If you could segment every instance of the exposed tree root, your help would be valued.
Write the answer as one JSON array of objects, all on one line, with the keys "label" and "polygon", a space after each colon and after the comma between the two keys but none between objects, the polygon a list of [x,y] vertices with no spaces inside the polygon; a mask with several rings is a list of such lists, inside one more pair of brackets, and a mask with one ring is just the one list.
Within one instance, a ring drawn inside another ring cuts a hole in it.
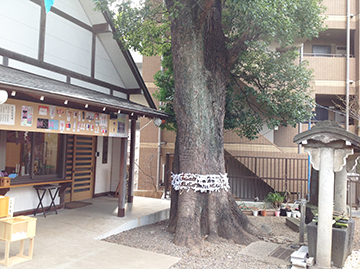
[{"label": "exposed tree root", "polygon": [[[238,244],[247,245],[258,240],[258,236],[264,236],[263,232],[251,223],[247,217],[238,207],[231,193],[223,191],[209,194],[190,191],[182,194],[176,193],[178,199],[176,201],[180,207],[172,205],[172,210],[169,225],[169,230],[175,231],[174,244],[187,247],[193,251],[200,251],[204,239],[210,242],[216,242],[220,243],[226,241],[234,242]],[[172,215],[174,211],[177,215]]]}]

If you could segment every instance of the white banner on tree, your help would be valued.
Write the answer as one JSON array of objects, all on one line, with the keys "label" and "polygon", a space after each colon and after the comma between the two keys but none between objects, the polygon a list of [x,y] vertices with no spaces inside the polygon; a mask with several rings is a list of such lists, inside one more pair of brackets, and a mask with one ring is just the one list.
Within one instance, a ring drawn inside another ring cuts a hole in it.
[{"label": "white banner on tree", "polygon": [[172,185],[175,190],[184,190],[188,191],[191,189],[196,192],[207,192],[211,193],[211,192],[223,190],[228,191],[230,187],[228,180],[227,174],[211,175],[203,175],[187,173],[173,174],[172,172]]}]

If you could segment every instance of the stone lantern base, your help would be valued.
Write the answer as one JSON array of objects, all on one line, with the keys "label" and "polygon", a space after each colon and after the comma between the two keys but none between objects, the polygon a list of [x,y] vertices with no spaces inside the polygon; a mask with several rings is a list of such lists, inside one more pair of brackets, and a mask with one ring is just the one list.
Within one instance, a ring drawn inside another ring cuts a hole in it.
[{"label": "stone lantern base", "polygon": [[[343,267],[347,257],[351,254],[354,235],[355,221],[351,218],[348,223],[348,228],[332,228],[332,244],[331,259],[334,265],[341,268]],[[315,257],[316,262],[317,226],[315,222],[311,222],[311,223],[307,225],[308,241],[308,248],[310,257]]]}]

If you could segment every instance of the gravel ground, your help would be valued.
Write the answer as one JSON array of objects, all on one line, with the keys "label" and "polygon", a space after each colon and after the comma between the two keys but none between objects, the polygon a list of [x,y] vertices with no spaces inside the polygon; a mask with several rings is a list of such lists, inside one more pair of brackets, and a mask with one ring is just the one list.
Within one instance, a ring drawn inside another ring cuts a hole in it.
[{"label": "gravel ground", "polygon": [[[144,226],[117,234],[106,238],[105,241],[124,245],[145,250],[173,256],[181,258],[179,262],[170,268],[172,269],[185,268],[197,269],[204,268],[252,268],[261,269],[284,268],[290,268],[290,261],[288,266],[282,266],[266,263],[250,256],[239,254],[239,252],[246,246],[228,243],[210,243],[205,241],[201,250],[201,254],[197,255],[190,253],[187,248],[177,246],[172,243],[173,235],[167,232],[167,220],[150,225]],[[286,226],[284,217],[257,217],[249,216],[249,219],[256,225],[264,228],[270,231],[270,235],[263,239],[263,240],[285,245],[296,245],[299,240],[299,234]],[[358,217],[355,221],[355,236],[353,246],[353,254],[347,260],[344,269],[351,269],[360,268],[360,220]]]}]

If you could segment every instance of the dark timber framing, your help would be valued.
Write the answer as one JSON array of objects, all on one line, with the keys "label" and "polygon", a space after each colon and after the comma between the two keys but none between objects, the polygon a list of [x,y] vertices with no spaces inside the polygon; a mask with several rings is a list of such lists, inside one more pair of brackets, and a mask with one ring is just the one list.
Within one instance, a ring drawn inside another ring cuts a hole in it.
[{"label": "dark timber framing", "polygon": [[[52,6],[51,8],[51,12],[81,27],[87,30],[92,32],[92,27],[71,16],[64,12]],[[30,1],[43,7],[44,7],[43,1],[41,0],[30,0]]]},{"label": "dark timber framing", "polygon": [[[92,43],[91,60],[91,78],[95,79],[95,62],[96,46],[96,34],[93,33],[92,36]],[[110,94],[113,95],[113,92],[110,88]]]},{"label": "dark timber framing", "polygon": [[11,59],[19,61],[55,72],[60,74],[81,80],[101,86],[107,88],[121,92],[127,94],[141,94],[141,89],[125,89],[103,81],[98,80],[94,78],[77,73],[64,68],[35,59],[21,54],[4,49],[0,47],[0,55],[7,57]]},{"label": "dark timber framing", "polygon": [[40,24],[39,43],[38,60],[40,61],[44,61],[45,42],[45,38],[46,22],[46,11],[43,2],[41,2],[41,11]]},{"label": "dark timber framing", "polygon": [[[95,62],[94,53],[95,49],[93,45],[93,52],[91,62],[91,76],[90,78],[86,76],[61,68],[62,70],[61,74],[69,75],[71,77],[95,84],[101,86],[105,87],[110,89],[110,94],[113,95],[113,90],[125,93],[128,95],[128,99],[130,99],[129,96],[133,94],[144,94],[145,97],[151,108],[157,109],[155,104],[150,94],[146,89],[146,86],[137,67],[128,50],[126,50],[120,41],[116,39],[116,41],[122,52],[125,59],[134,75],[137,82],[140,87],[139,89],[129,89],[125,92],[123,88],[113,85],[94,79],[95,69]],[[104,12],[103,14],[108,24],[101,24],[90,26],[71,16],[52,6],[51,12],[73,23],[78,26],[83,28],[95,34],[111,32],[114,33],[116,32],[115,26],[113,24],[110,16],[108,12]],[[45,45],[43,41],[43,43],[39,42],[39,61],[43,64],[44,49],[40,47]],[[35,64],[36,66],[49,69],[51,71],[58,72],[56,68],[59,68],[47,63],[46,67],[41,64]],[[44,11],[45,13],[44,5],[42,0],[28,0],[42,7],[42,15]],[[45,36],[45,24],[44,28],[40,28],[40,32],[44,31],[43,33],[40,33],[39,41],[41,41],[41,35]],[[26,63],[33,64],[19,59],[15,59]],[[40,23],[43,23],[42,18]],[[95,38],[95,44],[96,42],[96,36]],[[93,39],[93,43],[94,45],[94,37]],[[0,56],[2,53],[0,50]],[[51,69],[55,67],[55,70]]]},{"label": "dark timber framing", "polygon": [[[129,51],[125,49],[122,43],[117,39],[115,39],[121,49],[126,60],[133,73],[136,74],[136,79],[138,83],[142,89],[146,89],[146,86],[132,57],[131,56]],[[143,93],[146,99],[149,103],[149,106],[156,109],[156,106],[152,99],[150,94],[148,91],[144,91]],[[103,12],[104,16],[106,19],[111,28],[113,33],[115,33],[116,29],[110,18],[111,18],[110,14],[107,12]]]}]

